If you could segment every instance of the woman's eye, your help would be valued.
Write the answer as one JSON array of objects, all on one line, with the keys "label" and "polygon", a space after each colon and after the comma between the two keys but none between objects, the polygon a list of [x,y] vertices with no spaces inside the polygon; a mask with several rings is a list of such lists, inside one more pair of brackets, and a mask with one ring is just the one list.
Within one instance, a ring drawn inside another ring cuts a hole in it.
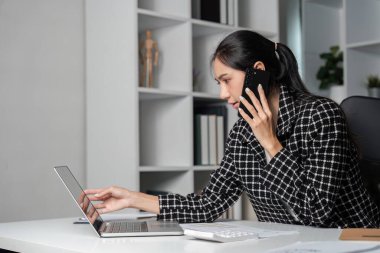
[{"label": "woman's eye", "polygon": [[217,81],[216,81],[218,86],[219,85],[222,83],[223,83],[227,85],[228,84],[230,80],[228,79],[223,79],[225,80]]}]

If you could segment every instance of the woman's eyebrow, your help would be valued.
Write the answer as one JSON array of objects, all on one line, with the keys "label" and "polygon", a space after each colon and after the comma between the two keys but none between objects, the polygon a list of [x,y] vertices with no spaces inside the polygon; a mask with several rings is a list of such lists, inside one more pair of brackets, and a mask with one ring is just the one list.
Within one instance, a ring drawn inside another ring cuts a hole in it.
[{"label": "woman's eyebrow", "polygon": [[225,73],[220,75],[218,75],[220,76],[214,79],[217,81],[221,79],[221,78],[228,74],[229,73]]}]

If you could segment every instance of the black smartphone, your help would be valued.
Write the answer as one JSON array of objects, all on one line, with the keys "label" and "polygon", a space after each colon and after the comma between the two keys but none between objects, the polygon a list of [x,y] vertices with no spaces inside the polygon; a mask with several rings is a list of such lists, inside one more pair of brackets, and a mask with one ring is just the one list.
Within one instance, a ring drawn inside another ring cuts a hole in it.
[{"label": "black smartphone", "polygon": [[[257,69],[256,70],[252,67],[246,69],[245,74],[245,78],[242,92],[242,96],[251,104],[253,105],[253,104],[247,93],[245,91],[246,88],[249,88],[255,95],[258,100],[260,100],[260,97],[258,91],[258,85],[261,84],[264,90],[264,92],[266,96],[269,94],[269,90],[271,81],[271,76],[270,72]],[[250,116],[250,117],[254,117],[252,115],[247,109],[241,101],[239,107],[244,110],[244,112]],[[240,112],[239,115],[241,117]]]}]

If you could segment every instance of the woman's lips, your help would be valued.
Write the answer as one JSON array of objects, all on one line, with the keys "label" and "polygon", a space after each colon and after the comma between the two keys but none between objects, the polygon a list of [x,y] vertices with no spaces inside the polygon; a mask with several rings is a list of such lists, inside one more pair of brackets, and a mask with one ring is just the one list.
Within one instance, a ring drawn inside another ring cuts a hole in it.
[{"label": "woman's lips", "polygon": [[232,105],[234,109],[238,109],[239,108],[239,104],[241,103],[238,102],[233,103]]}]

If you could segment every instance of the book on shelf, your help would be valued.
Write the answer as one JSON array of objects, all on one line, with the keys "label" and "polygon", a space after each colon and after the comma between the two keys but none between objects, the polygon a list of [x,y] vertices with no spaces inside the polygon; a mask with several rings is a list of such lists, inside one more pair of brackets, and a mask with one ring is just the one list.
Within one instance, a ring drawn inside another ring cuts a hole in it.
[{"label": "book on shelf", "polygon": [[192,0],[191,3],[192,18],[197,19],[201,19],[201,0]]},{"label": "book on shelf", "polygon": [[227,24],[228,22],[227,17],[228,19],[227,9],[228,11],[227,4],[227,0],[220,0],[220,23],[223,24]]},{"label": "book on shelf", "polygon": [[235,14],[236,0],[227,0],[227,24],[230,25],[237,25],[237,23],[235,21]]},{"label": "book on shelf", "polygon": [[209,143],[209,165],[216,165],[218,164],[217,159],[217,122],[216,124],[217,120],[216,115],[208,115],[208,123]]},{"label": "book on shelf", "polygon": [[220,22],[220,0],[202,0],[200,3],[201,8],[200,9],[201,19],[204,20],[214,22]]},{"label": "book on shelf", "polygon": [[196,116],[195,114],[195,128],[194,126],[195,131],[194,136],[195,136],[194,155],[195,161],[194,161],[196,165],[208,165],[209,163],[209,149],[208,122],[208,115],[197,114]]},{"label": "book on shelf", "polygon": [[239,26],[239,15],[237,14],[239,9],[238,6],[238,0],[232,0],[233,2],[233,17],[231,17],[234,21],[233,20],[234,25]]},{"label": "book on shelf", "polygon": [[216,116],[216,139],[217,143],[216,144],[217,150],[216,155],[217,163],[219,164],[221,161],[223,157],[224,153],[224,148],[225,144],[224,139],[225,134],[224,133],[224,117],[222,116]]}]

